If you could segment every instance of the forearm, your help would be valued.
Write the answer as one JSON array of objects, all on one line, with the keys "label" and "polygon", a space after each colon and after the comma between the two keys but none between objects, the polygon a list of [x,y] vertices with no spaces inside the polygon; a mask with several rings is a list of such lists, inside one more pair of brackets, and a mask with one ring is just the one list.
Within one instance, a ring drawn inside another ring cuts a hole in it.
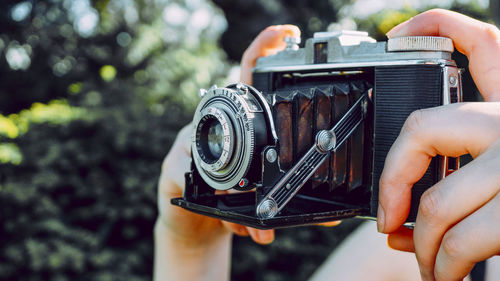
[{"label": "forearm", "polygon": [[179,280],[183,280],[187,281],[194,280],[229,280],[230,264],[231,246],[232,234],[228,233],[221,235],[215,240],[202,246],[191,247],[183,241],[168,231],[163,222],[157,221],[155,228],[155,253],[154,276],[154,281]]}]

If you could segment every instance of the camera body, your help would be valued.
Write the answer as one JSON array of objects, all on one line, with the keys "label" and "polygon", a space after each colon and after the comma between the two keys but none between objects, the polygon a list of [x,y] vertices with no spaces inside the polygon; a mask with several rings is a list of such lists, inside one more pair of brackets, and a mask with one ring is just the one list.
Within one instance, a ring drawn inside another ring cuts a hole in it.
[{"label": "camera body", "polygon": [[[461,101],[461,74],[451,56],[453,46],[450,39],[439,37],[404,37],[391,39],[387,42],[377,42],[364,32],[342,31],[317,33],[307,41],[304,48],[298,48],[298,38],[286,38],[287,48],[273,56],[260,58],[253,70],[253,86],[237,84],[222,88],[212,87],[207,91],[201,90],[202,99],[195,113],[193,122],[191,171],[186,174],[186,187],[183,197],[172,199],[172,203],[194,212],[253,227],[264,229],[311,224],[353,217],[373,219],[377,216],[379,181],[386,156],[408,116],[415,110]],[[411,208],[406,225],[411,227],[415,220],[421,195],[427,189],[459,167],[458,159],[438,156],[433,158],[424,176],[413,186]]]}]

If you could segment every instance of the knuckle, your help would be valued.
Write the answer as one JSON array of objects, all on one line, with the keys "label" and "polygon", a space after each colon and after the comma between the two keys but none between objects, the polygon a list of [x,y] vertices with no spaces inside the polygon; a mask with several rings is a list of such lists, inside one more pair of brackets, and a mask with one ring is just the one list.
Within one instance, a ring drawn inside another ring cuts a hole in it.
[{"label": "knuckle", "polygon": [[424,13],[426,14],[435,16],[439,15],[440,16],[448,12],[444,9],[438,8],[434,8],[432,9],[431,9]]},{"label": "knuckle", "polygon": [[463,244],[460,238],[460,235],[458,235],[451,230],[444,235],[444,236],[442,240],[441,247],[443,252],[447,257],[448,258],[452,260],[457,259],[462,256],[464,252],[463,253],[462,246]]},{"label": "knuckle", "polygon": [[427,19],[434,18],[441,18],[444,16],[448,15],[449,11],[439,8],[435,8],[422,13],[421,15]]},{"label": "knuckle", "polygon": [[386,173],[381,172],[383,173],[382,174],[379,181],[379,185],[381,190],[385,188],[386,187],[391,185],[391,181],[386,174]]},{"label": "knuckle", "polygon": [[500,42],[500,30],[494,25],[488,23],[484,23],[483,28],[484,33],[485,37],[486,40],[492,42],[499,44]]},{"label": "knuckle", "polygon": [[392,187],[390,186],[395,186],[400,184],[396,178],[395,179],[394,175],[390,175],[385,169],[382,173],[382,174],[379,181],[379,188],[380,186],[379,192],[381,192],[381,193],[385,191],[385,189]]},{"label": "knuckle", "polygon": [[402,131],[406,133],[412,134],[419,131],[422,126],[423,120],[425,116],[425,111],[423,110],[416,110],[411,113],[408,117],[406,121],[403,126]]},{"label": "knuckle", "polygon": [[430,222],[434,221],[438,221],[442,219],[440,208],[440,196],[438,192],[434,190],[426,190],[423,194],[420,200],[419,211],[419,215],[421,215],[426,221]]}]

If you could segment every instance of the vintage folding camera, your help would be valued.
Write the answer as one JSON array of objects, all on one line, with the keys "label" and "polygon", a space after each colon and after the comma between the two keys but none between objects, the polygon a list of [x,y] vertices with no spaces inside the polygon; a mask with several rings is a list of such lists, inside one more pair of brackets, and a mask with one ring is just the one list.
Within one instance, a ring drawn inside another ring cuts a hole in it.
[{"label": "vintage folding camera", "polygon": [[[224,88],[211,87],[208,91],[201,89],[202,98],[194,116],[192,139],[192,169],[186,176],[186,185],[183,198],[173,198],[171,203],[197,213],[257,228],[263,229],[311,224],[354,217],[375,219],[377,214],[379,181],[386,156],[407,118],[413,111],[461,101],[461,74],[451,56],[453,45],[451,39],[440,37],[401,37],[378,43],[364,32],[344,31],[315,33],[313,38],[307,40],[304,48],[298,48],[299,38],[285,38],[287,48],[273,56],[260,58],[253,70],[253,87],[238,83]],[[459,167],[458,159],[438,156],[433,158],[425,175],[413,186],[411,208],[406,225],[411,227],[415,220],[422,192]]]}]

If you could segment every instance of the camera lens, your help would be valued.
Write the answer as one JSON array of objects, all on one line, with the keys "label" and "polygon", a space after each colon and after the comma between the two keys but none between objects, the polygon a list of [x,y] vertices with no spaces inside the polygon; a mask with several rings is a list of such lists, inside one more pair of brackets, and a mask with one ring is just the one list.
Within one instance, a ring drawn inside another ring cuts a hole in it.
[{"label": "camera lens", "polygon": [[207,157],[209,161],[215,161],[219,159],[222,154],[224,144],[223,142],[224,136],[222,126],[218,120],[214,118],[210,118],[206,123],[204,123],[200,133],[200,143],[203,150],[203,154]]},{"label": "camera lens", "polygon": [[[222,88],[213,88],[209,89],[198,106],[193,119],[192,152],[193,162],[203,180],[213,188],[221,190],[226,190],[237,186],[242,179],[246,177],[252,163],[256,149],[267,143],[267,129],[265,117],[258,101],[254,95],[261,94],[253,89],[234,87]],[[260,176],[256,172],[256,177]]]}]

